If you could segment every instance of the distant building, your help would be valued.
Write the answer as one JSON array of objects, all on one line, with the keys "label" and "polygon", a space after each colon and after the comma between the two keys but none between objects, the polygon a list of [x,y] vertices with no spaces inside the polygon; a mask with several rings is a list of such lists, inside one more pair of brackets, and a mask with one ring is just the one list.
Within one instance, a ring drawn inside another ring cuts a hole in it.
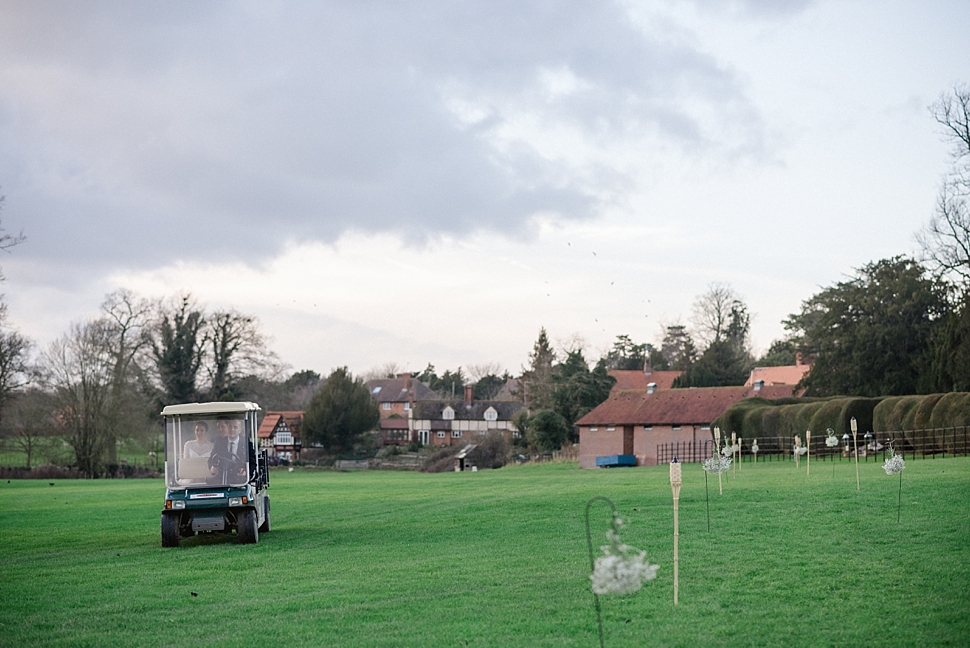
[{"label": "distant building", "polygon": [[745,387],[753,387],[760,382],[762,386],[769,387],[776,385],[797,385],[812,369],[812,363],[802,362],[802,353],[795,353],[795,364],[778,367],[755,367],[744,384]]},{"label": "distant building", "polygon": [[658,446],[665,444],[702,444],[711,439],[710,425],[734,403],[744,398],[756,396],[773,399],[793,396],[793,386],[719,387],[658,390],[631,390],[615,392],[604,402],[576,422],[580,437],[580,468],[596,468],[596,457],[614,455],[635,455],[637,465],[656,465],[658,461]]},{"label": "distant building", "polygon": [[412,438],[424,445],[442,446],[464,444],[493,431],[501,432],[509,438],[518,438],[519,431],[512,421],[513,416],[525,406],[521,403],[514,401],[477,401],[472,398],[473,390],[472,386],[465,386],[465,399],[459,401],[447,400],[431,400],[418,402],[410,414],[409,427]]},{"label": "distant building", "polygon": [[655,371],[648,365],[642,370],[612,370],[607,373],[616,379],[616,382],[611,390],[611,394],[621,391],[632,390],[664,390],[671,389],[673,382],[684,372],[680,371]]},{"label": "distant building", "polygon": [[417,401],[437,398],[435,392],[418,380],[413,378],[410,373],[403,373],[392,379],[374,379],[365,383],[372,401],[377,404],[382,422],[386,419],[409,418],[409,412]]},{"label": "distant building", "polygon": [[304,415],[304,411],[268,411],[257,432],[260,448],[267,451],[268,456],[291,461],[299,458],[299,454],[302,448],[300,433]]}]

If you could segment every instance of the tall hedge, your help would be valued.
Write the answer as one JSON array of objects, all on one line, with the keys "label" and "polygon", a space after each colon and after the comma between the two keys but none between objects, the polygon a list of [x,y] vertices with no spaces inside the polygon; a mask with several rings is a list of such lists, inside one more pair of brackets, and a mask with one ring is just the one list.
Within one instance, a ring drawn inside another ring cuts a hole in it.
[{"label": "tall hedge", "polygon": [[881,398],[842,398],[826,399],[781,399],[774,401],[763,399],[746,399],[732,405],[715,423],[728,434],[734,432],[746,439],[757,438],[762,451],[777,451],[787,444],[787,438],[797,435],[804,437],[807,430],[811,430],[816,437],[821,438],[829,427],[839,436],[849,431],[851,417],[856,418],[860,435],[873,429],[873,411]]}]

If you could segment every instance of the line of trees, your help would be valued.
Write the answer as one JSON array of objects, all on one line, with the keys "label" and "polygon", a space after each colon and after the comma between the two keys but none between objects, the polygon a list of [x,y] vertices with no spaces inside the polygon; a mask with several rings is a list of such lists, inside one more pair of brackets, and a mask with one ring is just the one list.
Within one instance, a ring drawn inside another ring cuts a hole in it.
[{"label": "line of trees", "polygon": [[187,295],[166,301],[149,301],[123,289],[107,295],[96,318],[71,324],[70,329],[30,361],[31,343],[14,331],[0,329],[0,433],[26,454],[28,468],[40,451],[56,449],[63,441],[71,451],[73,462],[83,474],[96,477],[118,461],[117,450],[120,442],[133,441],[147,444],[159,434],[158,412],[164,405],[205,400],[262,399],[263,404],[288,409],[305,405],[321,380],[315,372],[300,372],[283,381],[283,366],[270,347],[257,319],[231,309],[208,312]]}]

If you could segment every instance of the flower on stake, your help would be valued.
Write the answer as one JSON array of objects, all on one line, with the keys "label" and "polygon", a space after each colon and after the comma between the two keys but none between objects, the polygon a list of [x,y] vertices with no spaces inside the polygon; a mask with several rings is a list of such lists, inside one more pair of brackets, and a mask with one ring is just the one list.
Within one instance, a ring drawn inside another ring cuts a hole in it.
[{"label": "flower on stake", "polygon": [[839,443],[839,440],[832,428],[828,428],[826,431],[827,436],[825,442],[826,446],[830,448],[838,447]]},{"label": "flower on stake", "polygon": [[[599,594],[632,594],[639,590],[644,582],[655,578],[660,565],[651,565],[646,559],[646,552],[621,542],[619,531],[623,523],[612,501],[601,496],[590,499],[586,507],[586,528],[590,560],[592,572],[590,578],[595,601],[601,647],[604,643]],[[606,534],[608,544],[601,546],[602,555],[594,558],[591,532],[589,522],[589,513],[591,505],[598,500],[606,502],[611,508],[611,527]]]},{"label": "flower on stake", "polygon": [[711,474],[716,473],[718,476],[720,494],[723,494],[723,488],[721,474],[729,470],[732,464],[731,451],[724,453],[718,453],[703,462],[702,465],[706,473]]},{"label": "flower on stake", "polygon": [[[593,572],[590,577],[594,594],[631,594],[639,590],[644,582],[655,579],[659,565],[651,565],[646,559],[646,552],[621,542],[618,532],[612,529],[607,532],[608,544],[601,546],[603,555],[596,558]],[[617,530],[622,522],[619,518],[615,518]]]},{"label": "flower on stake", "polygon": [[897,522],[900,522],[901,508],[901,483],[902,473],[905,468],[905,461],[902,455],[896,454],[891,441],[889,442],[891,456],[885,460],[883,468],[887,475],[899,475],[898,503],[897,504]]},{"label": "flower on stake", "polygon": [[[827,434],[825,442],[826,447],[830,448],[834,448],[839,446],[839,439],[832,428],[827,428],[826,433]],[[835,475],[835,463],[834,458],[832,462],[833,466],[833,479]]]}]

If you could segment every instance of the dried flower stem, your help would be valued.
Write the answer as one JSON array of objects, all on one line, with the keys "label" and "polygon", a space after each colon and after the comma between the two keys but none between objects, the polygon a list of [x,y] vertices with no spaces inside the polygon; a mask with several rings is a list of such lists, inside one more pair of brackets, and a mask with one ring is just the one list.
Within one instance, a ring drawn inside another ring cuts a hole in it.
[{"label": "dried flower stem", "polygon": [[811,437],[811,433],[809,429],[806,433],[806,448],[807,476],[810,475],[810,465],[811,447],[810,443]]},{"label": "dried flower stem", "polygon": [[[586,507],[585,514],[586,532],[587,536],[591,571],[595,570],[595,560],[589,520],[589,512],[593,503],[597,501],[604,501],[611,507],[612,519],[616,519],[617,513],[616,508],[612,501],[600,495],[589,500]],[[601,648],[605,648],[600,604],[598,594],[594,591],[595,610],[596,608],[600,644]]]}]

